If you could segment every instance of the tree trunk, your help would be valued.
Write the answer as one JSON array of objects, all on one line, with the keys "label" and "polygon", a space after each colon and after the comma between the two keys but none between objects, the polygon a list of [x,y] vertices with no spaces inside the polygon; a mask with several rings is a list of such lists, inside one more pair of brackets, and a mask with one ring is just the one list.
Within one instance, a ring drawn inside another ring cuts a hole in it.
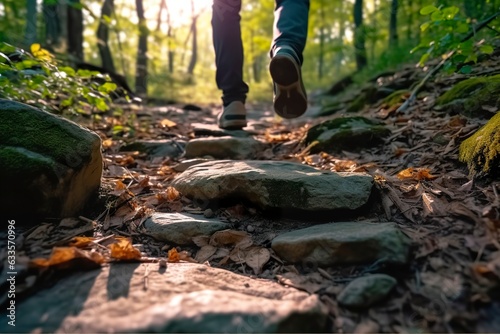
[{"label": "tree trunk", "polygon": [[136,0],[136,8],[139,21],[139,37],[137,57],[136,66],[136,73],[135,88],[136,94],[142,97],[147,97],[147,56],[148,46],[147,42],[148,36],[148,29],[146,23],[144,11],[143,0]]},{"label": "tree trunk", "polygon": [[191,26],[192,44],[192,49],[191,58],[188,67],[187,71],[188,75],[192,77],[194,73],[194,71],[197,61],[197,46],[198,48],[197,41],[197,21],[198,17],[195,13],[194,6],[194,0],[191,0],[192,12],[192,22]]},{"label": "tree trunk", "polygon": [[[335,73],[339,73],[341,71],[342,63],[344,59],[344,53],[343,49],[344,43],[345,27],[346,21],[342,19],[340,19],[339,26],[339,34],[337,38],[336,39],[338,42],[339,46],[339,50],[336,54],[335,59]],[[339,5],[339,17],[343,17],[344,7],[344,1],[342,1]]]},{"label": "tree trunk", "polygon": [[375,54],[377,42],[377,30],[378,32],[377,20],[378,4],[378,0],[373,0],[373,10],[371,26],[372,30],[374,33],[371,39],[370,56],[370,60],[371,62],[375,62],[376,55]]},{"label": "tree trunk", "polygon": [[25,37],[24,41],[25,47],[29,48],[29,46],[36,42],[37,36],[37,0],[27,0],[27,15],[26,20]]},{"label": "tree trunk", "polygon": [[55,4],[43,3],[43,10],[45,25],[45,29],[46,33],[45,40],[47,47],[53,47],[58,45],[60,40],[61,32],[61,28],[59,15],[58,8],[59,4]]},{"label": "tree trunk", "polygon": [[68,50],[68,54],[72,57],[74,62],[84,62],[83,43],[83,14],[81,8],[80,0],[68,0],[67,15],[67,22],[68,40],[67,44]]},{"label": "tree trunk", "polygon": [[114,4],[114,0],[105,0],[102,7],[100,20],[97,32],[97,42],[103,68],[111,72],[116,72],[116,69],[113,60],[110,48],[108,43],[109,37],[109,26],[107,22],[106,23],[106,18],[110,18],[112,16]]},{"label": "tree trunk", "polygon": [[356,61],[357,69],[360,70],[367,66],[367,59],[365,43],[366,37],[364,29],[363,20],[363,0],[355,0],[353,14],[355,26],[354,38],[355,56]]},{"label": "tree trunk", "polygon": [[320,0],[319,4],[320,6],[320,22],[321,20],[320,27],[319,45],[318,66],[318,79],[321,80],[323,76],[324,70],[324,59],[325,39],[326,35],[325,30],[325,17],[324,0]]},{"label": "tree trunk", "polygon": [[167,15],[167,26],[168,24],[167,33],[168,57],[168,69],[170,74],[173,74],[174,70],[174,55],[175,57],[173,42],[174,37],[174,33],[172,28],[172,24],[170,10],[165,0],[165,8]]},{"label": "tree trunk", "polygon": [[408,16],[407,35],[407,40],[410,41],[412,40],[413,20],[413,0],[408,0]]},{"label": "tree trunk", "polygon": [[396,47],[398,43],[397,19],[398,9],[398,0],[392,0],[391,5],[390,19],[389,30],[389,47]]}]

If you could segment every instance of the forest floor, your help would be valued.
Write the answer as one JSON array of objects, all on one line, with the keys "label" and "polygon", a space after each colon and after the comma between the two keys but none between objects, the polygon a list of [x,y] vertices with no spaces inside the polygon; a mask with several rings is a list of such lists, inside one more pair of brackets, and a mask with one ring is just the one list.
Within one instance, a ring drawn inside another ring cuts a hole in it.
[{"label": "forest floor", "polygon": [[[149,258],[172,257],[166,253],[174,247],[143,233],[141,225],[154,212],[186,212],[213,216],[232,224],[234,230],[247,232],[258,246],[270,249],[269,236],[316,224],[349,220],[353,221],[394,222],[412,241],[412,261],[406,268],[366,265],[333,266],[320,268],[285,264],[273,253],[260,276],[232,261],[210,261],[210,265],[252,277],[259,277],[275,281],[287,273],[293,273],[304,278],[287,284],[318,296],[327,307],[331,321],[331,332],[500,332],[500,241],[499,236],[500,180],[470,178],[465,164],[458,161],[459,144],[487,121],[434,110],[434,100],[453,84],[468,76],[443,74],[434,78],[424,87],[424,93],[403,113],[395,112],[403,101],[391,106],[385,106],[379,102],[369,103],[359,112],[349,114],[382,120],[393,131],[384,144],[359,151],[324,152],[312,154],[303,140],[308,129],[324,120],[346,116],[345,108],[330,116],[318,117],[319,104],[312,105],[305,117],[290,121],[275,119],[270,105],[249,105],[249,131],[255,138],[271,145],[258,159],[296,162],[335,172],[366,172],[374,177],[376,186],[368,206],[357,212],[311,218],[306,214],[298,217],[285,211],[268,213],[245,202],[201,205],[168,189],[171,181],[180,173],[174,169],[185,157],[152,157],[142,152],[124,152],[119,149],[131,141],[167,139],[183,142],[208,136],[225,136],[233,133],[219,130],[216,125],[217,106],[205,106],[199,109],[180,105],[160,106],[121,106],[125,111],[120,118],[107,117],[92,126],[102,139],[105,152],[104,193],[106,208],[82,218],[93,222],[93,230],[81,231],[99,238],[115,235],[131,237],[133,244],[143,245],[142,253]],[[364,273],[391,273],[399,282],[387,299],[367,309],[354,311],[340,306],[335,298],[345,283]],[[38,228],[25,232],[26,238],[33,241],[24,245],[28,258],[47,256],[55,243],[75,236],[75,229],[71,233]],[[381,86],[413,78],[422,78],[425,74],[422,70],[409,67],[368,84]],[[184,260],[195,261],[199,246],[177,246],[176,250]],[[469,76],[488,71],[500,70],[494,59],[475,68]],[[360,94],[361,88],[349,89],[340,99],[347,103]],[[127,124],[134,125],[134,135],[127,131]]]}]

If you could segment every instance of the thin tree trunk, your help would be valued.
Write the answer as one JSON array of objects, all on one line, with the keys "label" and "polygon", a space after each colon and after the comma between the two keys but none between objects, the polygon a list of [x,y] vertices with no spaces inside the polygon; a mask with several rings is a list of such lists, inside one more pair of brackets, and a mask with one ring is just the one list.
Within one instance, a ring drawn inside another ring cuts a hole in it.
[{"label": "thin tree trunk", "polygon": [[390,19],[389,30],[389,47],[393,47],[397,46],[398,42],[397,20],[398,8],[398,0],[392,0],[391,5]]},{"label": "thin tree trunk", "polygon": [[197,21],[198,17],[199,16],[195,15],[194,0],[191,0],[192,14],[191,35],[192,33],[192,49],[191,58],[188,67],[187,72],[192,78],[197,61],[197,47],[198,49],[197,40]]},{"label": "thin tree trunk", "polygon": [[413,20],[413,0],[408,0],[408,16],[407,35],[407,40],[410,41],[412,40]]},{"label": "thin tree trunk", "polygon": [[109,38],[109,26],[106,21],[106,17],[109,18],[112,16],[114,5],[114,0],[105,0],[102,7],[100,20],[97,32],[97,42],[103,68],[107,70],[112,72],[116,72],[116,70],[108,42]]},{"label": "thin tree trunk", "polygon": [[[344,53],[343,49],[344,43],[345,25],[346,21],[342,19],[341,19],[339,23],[339,36],[336,38],[339,44],[339,50],[336,54],[335,59],[335,73],[339,73],[341,69],[343,58],[344,60]],[[339,5],[339,17],[343,17],[344,7],[344,1],[342,1]]]},{"label": "thin tree trunk", "polygon": [[139,21],[139,36],[137,57],[136,66],[136,71],[135,90],[138,95],[142,97],[147,96],[147,56],[148,46],[147,42],[148,36],[148,29],[146,23],[144,11],[143,0],[136,0],[136,8]]},{"label": "thin tree trunk", "polygon": [[[372,21],[371,23],[373,31],[377,32],[377,20],[378,4],[378,0],[373,0],[373,4],[374,8],[373,7]],[[374,35],[371,42],[370,53],[370,60],[375,63],[375,53],[377,42],[377,38],[376,33],[375,33],[375,37]]]},{"label": "thin tree trunk", "polygon": [[365,31],[363,23],[363,0],[355,0],[353,13],[355,26],[354,38],[355,56],[356,61],[357,69],[360,70],[367,66],[367,59],[365,43],[366,38]]},{"label": "thin tree trunk", "polygon": [[68,0],[67,15],[67,21],[68,41],[67,45],[68,49],[68,54],[73,57],[74,62],[84,62],[83,43],[83,14],[81,8],[80,0]]},{"label": "thin tree trunk", "polygon": [[60,18],[59,17],[58,8],[58,4],[43,3],[43,10],[45,25],[45,32],[46,30],[45,41],[47,46],[52,47],[58,45],[60,40],[61,32]]},{"label": "thin tree trunk", "polygon": [[168,6],[167,2],[165,2],[165,8],[167,15],[167,24],[168,26],[167,31],[167,35],[168,57],[168,69],[170,74],[173,74],[174,70],[174,59],[175,55],[173,43],[174,35],[174,31],[173,31],[171,18],[170,9]]},{"label": "thin tree trunk", "polygon": [[318,57],[318,79],[321,80],[323,76],[324,68],[325,39],[326,35],[325,30],[325,17],[324,0],[320,0],[320,18],[321,22],[320,33],[319,54]]},{"label": "thin tree trunk", "polygon": [[25,32],[25,37],[24,41],[25,47],[29,47],[31,45],[36,42],[37,36],[37,0],[27,0],[27,12]]}]

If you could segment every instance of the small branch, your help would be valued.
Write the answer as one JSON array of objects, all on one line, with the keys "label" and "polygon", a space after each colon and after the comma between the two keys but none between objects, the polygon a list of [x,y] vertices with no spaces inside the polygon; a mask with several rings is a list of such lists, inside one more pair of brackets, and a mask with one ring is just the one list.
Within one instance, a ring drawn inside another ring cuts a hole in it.
[{"label": "small branch", "polygon": [[[450,57],[456,52],[456,48],[445,56],[436,67],[429,72],[424,78],[413,90],[410,96],[396,111],[398,113],[405,112],[416,99],[418,94],[427,81],[439,71]],[[500,11],[499,11],[481,22],[474,26],[471,32],[470,32],[462,38],[460,42],[463,43],[473,37],[482,29],[486,27],[494,20],[500,15]]]}]

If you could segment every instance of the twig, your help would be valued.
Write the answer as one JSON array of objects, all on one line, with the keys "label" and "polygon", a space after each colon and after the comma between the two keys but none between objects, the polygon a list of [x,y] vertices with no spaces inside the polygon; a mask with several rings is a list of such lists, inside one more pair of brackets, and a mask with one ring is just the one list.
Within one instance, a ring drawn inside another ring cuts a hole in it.
[{"label": "twig", "polygon": [[[426,76],[413,90],[410,96],[396,111],[398,113],[405,112],[407,109],[413,102],[416,99],[417,95],[428,80],[440,70],[446,62],[458,49],[454,49],[444,56],[440,63],[429,72]],[[466,41],[475,36],[477,32],[486,27],[495,19],[500,15],[500,11],[491,16],[474,26],[471,32],[470,32],[462,38],[460,42],[462,43]]]}]

